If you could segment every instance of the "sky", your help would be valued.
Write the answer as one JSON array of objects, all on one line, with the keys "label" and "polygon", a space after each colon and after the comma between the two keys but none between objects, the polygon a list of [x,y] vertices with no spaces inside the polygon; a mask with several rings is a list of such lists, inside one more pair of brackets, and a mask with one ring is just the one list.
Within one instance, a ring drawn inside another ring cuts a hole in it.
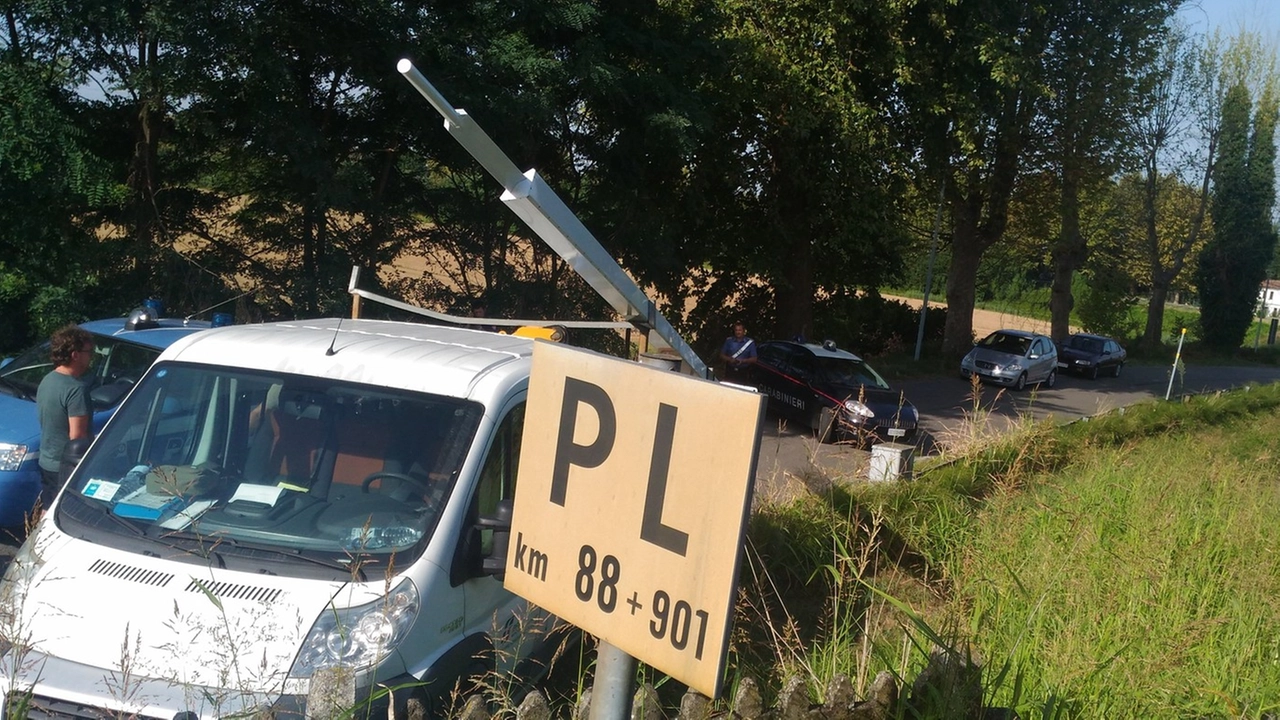
[{"label": "sky", "polygon": [[1216,28],[1221,30],[1225,36],[1235,35],[1242,27],[1261,32],[1264,40],[1280,46],[1280,0],[1188,0],[1179,14],[1194,29],[1208,33]]}]

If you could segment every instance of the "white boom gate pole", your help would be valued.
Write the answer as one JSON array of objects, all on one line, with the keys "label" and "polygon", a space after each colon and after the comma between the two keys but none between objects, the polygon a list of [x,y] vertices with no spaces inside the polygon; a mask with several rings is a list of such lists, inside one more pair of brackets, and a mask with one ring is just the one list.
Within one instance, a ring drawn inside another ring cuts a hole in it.
[{"label": "white boom gate pole", "polygon": [[1169,381],[1166,392],[1165,400],[1169,400],[1171,392],[1174,376],[1176,375],[1180,361],[1180,355],[1186,333],[1186,328],[1182,328],[1174,361],[1171,371]]},{"label": "white boom gate pole", "polygon": [[709,377],[709,369],[661,314],[654,304],[606,251],[583,224],[533,169],[522,174],[511,160],[464,110],[453,108],[436,88],[406,59],[401,59],[396,68],[430,103],[445,120],[445,128],[503,187],[502,201],[575,270],[623,318],[642,330],[655,332],[701,377]]}]

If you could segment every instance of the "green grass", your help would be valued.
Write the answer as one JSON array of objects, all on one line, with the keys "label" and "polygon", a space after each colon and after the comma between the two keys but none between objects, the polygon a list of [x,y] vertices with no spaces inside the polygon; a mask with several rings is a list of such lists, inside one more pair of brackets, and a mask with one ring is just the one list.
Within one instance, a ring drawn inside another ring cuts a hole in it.
[{"label": "green grass", "polygon": [[1132,446],[1089,453],[1067,471],[1039,478],[1025,492],[997,496],[979,513],[973,536],[952,573],[955,581],[951,610],[974,618],[974,642],[991,659],[1010,659],[1024,677],[1024,697],[1015,699],[1012,686],[994,688],[993,702],[1024,705],[1027,712],[1052,700],[1069,701],[1079,717],[1100,717],[1099,707],[1110,717],[1259,716],[1280,701],[1280,580],[1280,483],[1276,480],[1280,464],[1280,417],[1271,415],[1207,432],[1154,438]]},{"label": "green grass", "polygon": [[856,482],[755,515],[739,623],[734,662],[739,672],[777,683],[787,673],[800,672],[818,694],[834,672],[850,674],[859,688],[878,670],[891,670],[905,686],[920,671],[932,643],[941,642],[984,660],[984,703],[1014,708],[1022,718],[1263,717],[1280,709],[1280,397],[1280,384],[1175,402],[1153,402],[1064,427],[1027,422],[1010,436],[970,437],[963,457],[926,468],[911,482],[872,485]]}]

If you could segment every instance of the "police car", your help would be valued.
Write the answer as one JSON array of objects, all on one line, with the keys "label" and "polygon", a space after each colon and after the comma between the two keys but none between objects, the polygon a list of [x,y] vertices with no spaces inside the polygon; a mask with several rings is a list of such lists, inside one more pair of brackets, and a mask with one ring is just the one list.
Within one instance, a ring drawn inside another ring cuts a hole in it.
[{"label": "police car", "polygon": [[884,379],[859,356],[837,347],[833,341],[827,340],[821,344],[786,341],[774,341],[760,344],[752,381],[768,398],[769,409],[777,415],[797,420],[813,430],[823,441],[852,440],[860,442],[909,439],[918,426],[918,411],[899,391],[892,389]]},{"label": "police car", "polygon": [[[0,527],[22,527],[30,514],[40,490],[39,454],[41,433],[35,403],[36,391],[41,380],[53,369],[47,340],[0,364]],[[211,322],[159,317],[159,306],[133,310],[130,316],[86,322],[80,326],[92,334],[95,345],[95,357],[87,377],[81,379],[88,384],[93,408],[92,426],[95,433],[101,429],[136,380],[142,376],[162,350],[180,338],[211,326]]]}]

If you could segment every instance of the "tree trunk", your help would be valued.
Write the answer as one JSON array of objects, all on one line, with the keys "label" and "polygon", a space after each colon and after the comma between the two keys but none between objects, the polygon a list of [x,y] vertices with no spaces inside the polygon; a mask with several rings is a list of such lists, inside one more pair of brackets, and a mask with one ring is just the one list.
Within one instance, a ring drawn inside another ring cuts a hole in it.
[{"label": "tree trunk", "polygon": [[1074,304],[1072,285],[1074,273],[1083,263],[1087,255],[1087,248],[1079,226],[1079,187],[1078,174],[1070,164],[1063,171],[1061,205],[1061,228],[1059,237],[1051,253],[1053,272],[1050,300],[1051,324],[1051,338],[1058,342],[1065,340],[1070,333],[1070,314]]},{"label": "tree trunk", "polygon": [[953,230],[953,251],[946,284],[947,311],[944,332],[943,353],[945,358],[960,359],[973,347],[973,312],[975,304],[975,288],[982,250],[976,227],[971,224],[957,221]]},{"label": "tree trunk", "polygon": [[313,194],[303,212],[301,233],[302,247],[302,273],[294,306],[295,317],[310,317],[316,313],[317,297],[317,286],[319,273],[318,260],[318,252],[316,199]]},{"label": "tree trunk", "polygon": [[[158,147],[161,121],[156,110],[162,107],[159,88],[155,86],[154,77],[149,77],[140,92],[134,126],[134,148],[128,180],[131,208],[134,219],[133,237],[130,246],[136,277],[144,293],[159,291],[155,284],[164,278],[153,277],[152,272],[163,272],[163,264],[151,262],[161,241],[162,227],[155,193],[159,186]],[[144,36],[139,41],[136,50],[139,67],[142,72],[150,72],[154,67],[158,46]]]},{"label": "tree trunk", "polygon": [[775,330],[775,337],[790,338],[798,334],[812,340],[813,290],[813,257],[812,244],[805,232],[790,232],[786,251],[788,259],[782,284],[775,290],[778,307],[778,324]]},{"label": "tree trunk", "polygon": [[1143,345],[1149,349],[1159,348],[1163,343],[1163,317],[1169,289],[1167,284],[1157,284],[1153,283],[1149,298],[1146,326],[1143,335]]}]

